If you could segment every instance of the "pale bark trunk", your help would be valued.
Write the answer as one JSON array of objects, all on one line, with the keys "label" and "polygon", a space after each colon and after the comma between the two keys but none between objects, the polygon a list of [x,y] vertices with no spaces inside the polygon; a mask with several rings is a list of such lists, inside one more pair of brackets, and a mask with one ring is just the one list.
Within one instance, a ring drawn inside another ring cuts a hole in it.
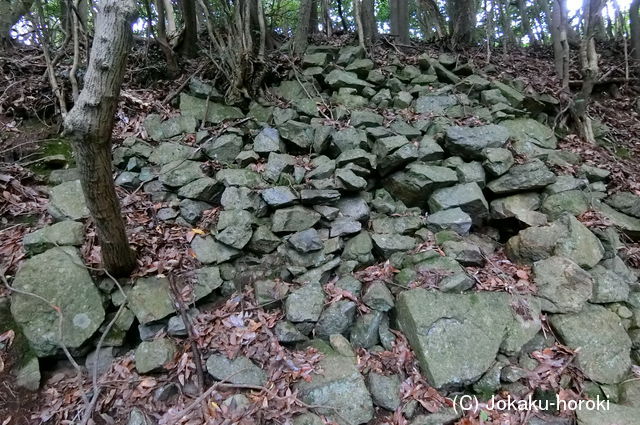
[{"label": "pale bark trunk", "polygon": [[65,132],[70,138],[75,149],[77,165],[80,172],[83,190],[89,210],[95,223],[105,269],[115,275],[124,276],[130,273],[135,266],[135,255],[129,246],[120,207],[112,177],[111,136],[114,118],[132,37],[131,27],[136,13],[136,6],[134,0],[100,0],[91,57],[85,79],[85,84],[75,105],[65,118]]},{"label": "pale bark trunk", "polygon": [[562,87],[567,89],[569,84],[569,59],[570,49],[567,36],[567,15],[566,0],[554,0],[553,10],[551,15],[552,27],[552,34],[554,53],[554,63],[558,76],[562,81]]},{"label": "pale bark trunk", "polygon": [[166,31],[168,36],[172,36],[176,33],[177,29],[175,18],[175,12],[173,6],[172,0],[161,0],[163,3],[167,23],[166,27]]},{"label": "pale bark trunk", "polygon": [[630,36],[631,56],[635,61],[640,61],[640,0],[632,0],[629,11],[630,19]]},{"label": "pale bark trunk", "polygon": [[583,19],[584,35],[581,41],[580,48],[580,58],[582,78],[582,84],[581,91],[574,100],[571,110],[577,129],[578,133],[586,142],[595,143],[595,139],[592,126],[592,122],[588,113],[588,107],[593,89],[599,72],[598,61],[598,57],[595,45],[595,36],[598,30],[598,16],[600,16],[602,5],[601,0],[584,0],[583,5]]}]

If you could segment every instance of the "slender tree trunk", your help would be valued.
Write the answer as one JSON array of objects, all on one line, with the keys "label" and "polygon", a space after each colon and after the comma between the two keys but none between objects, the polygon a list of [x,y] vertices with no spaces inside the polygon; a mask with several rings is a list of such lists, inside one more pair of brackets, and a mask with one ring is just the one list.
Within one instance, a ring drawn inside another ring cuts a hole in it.
[{"label": "slender tree trunk", "polygon": [[473,42],[476,23],[476,5],[474,0],[452,0],[447,2],[449,18],[449,31],[452,39],[453,47],[461,45],[467,45]]},{"label": "slender tree trunk", "polygon": [[630,38],[631,56],[635,61],[640,61],[640,0],[633,0],[630,5],[629,13],[630,27]]},{"label": "slender tree trunk", "polygon": [[184,25],[184,37],[181,51],[184,56],[193,57],[197,54],[197,23],[195,3],[194,0],[180,0]]},{"label": "slender tree trunk", "polygon": [[175,17],[175,13],[172,1],[170,0],[161,0],[163,3],[166,19],[166,32],[168,36],[172,36],[176,33],[177,29]]},{"label": "slender tree trunk", "polygon": [[156,39],[158,42],[162,51],[165,56],[167,64],[167,70],[170,77],[174,77],[179,74],[179,70],[177,61],[174,52],[169,43],[166,26],[166,17],[165,0],[156,0],[155,2],[157,14],[157,35]]},{"label": "slender tree trunk", "polygon": [[330,4],[329,0],[322,0],[322,12],[324,32],[327,37],[332,37],[333,33],[333,28],[331,19],[331,15]]},{"label": "slender tree trunk", "polygon": [[129,246],[122,216],[112,177],[111,138],[114,118],[132,37],[131,27],[136,14],[136,5],[134,0],[100,0],[91,57],[86,74],[84,87],[75,105],[65,118],[65,133],[71,138],[76,154],[76,159],[87,204],[95,223],[100,244],[103,264],[106,270],[115,275],[122,276],[128,275],[135,266],[135,255]]},{"label": "slender tree trunk", "polygon": [[522,29],[522,33],[527,35],[529,39],[529,43],[533,45],[537,44],[537,40],[533,31],[532,31],[530,18],[529,17],[528,9],[526,5],[526,0],[518,0],[517,2],[519,11],[521,16]]},{"label": "slender tree trunk", "polygon": [[554,61],[556,72],[561,80],[563,88],[568,89],[569,81],[570,49],[567,36],[567,15],[566,0],[554,0],[552,15],[552,33],[554,52]]},{"label": "slender tree trunk", "polygon": [[343,0],[336,0],[338,14],[340,18],[343,29],[344,32],[347,33],[349,29],[348,23],[347,22],[344,16],[342,1]]},{"label": "slender tree trunk", "polygon": [[588,107],[593,89],[599,72],[598,61],[598,57],[595,45],[595,37],[599,27],[598,18],[601,14],[602,4],[601,0],[584,0],[583,5],[583,22],[584,34],[580,46],[580,58],[582,78],[582,86],[580,91],[574,100],[571,110],[579,135],[588,142],[595,143],[595,137],[593,132],[592,123],[588,113]]},{"label": "slender tree trunk", "polygon": [[313,0],[301,0],[300,5],[297,27],[296,28],[293,41],[294,53],[300,55],[304,53],[308,44],[309,30],[312,11],[313,4]]}]

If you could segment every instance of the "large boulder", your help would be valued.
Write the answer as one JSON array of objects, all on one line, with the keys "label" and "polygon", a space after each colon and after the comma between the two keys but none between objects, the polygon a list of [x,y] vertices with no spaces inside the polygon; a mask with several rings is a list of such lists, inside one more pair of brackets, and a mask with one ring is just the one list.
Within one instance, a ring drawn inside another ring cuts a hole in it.
[{"label": "large boulder", "polygon": [[[396,306],[398,323],[406,335],[419,360],[421,368],[433,386],[440,388],[464,385],[475,382],[494,364],[496,356],[502,346],[506,346],[508,352],[517,352],[539,329],[539,319],[537,326],[529,326],[527,318],[522,317],[517,320],[510,306],[510,297],[504,293],[449,294],[421,289],[414,289],[400,293]],[[527,323],[527,329],[520,328],[519,323]]]},{"label": "large boulder", "polygon": [[487,148],[500,148],[504,146],[509,136],[508,130],[500,125],[490,124],[490,125],[475,127],[452,126],[446,129],[446,146],[449,152],[454,155],[458,155],[466,159],[484,159],[483,150]]},{"label": "large boulder", "polygon": [[56,247],[35,256],[25,262],[16,275],[13,286],[17,290],[32,293],[43,299],[15,292],[12,296],[11,311],[16,322],[20,325],[32,348],[38,356],[54,355],[60,347],[60,339],[59,316],[52,306],[56,306],[62,314],[62,340],[68,349],[78,348],[94,334],[101,324],[105,316],[100,293],[94,284],[77,250],[70,247]]},{"label": "large boulder", "polygon": [[555,182],[557,177],[552,171],[550,171],[544,163],[537,158],[526,163],[512,167],[508,172],[497,179],[492,181],[487,184],[488,189],[495,194],[503,194],[533,190],[542,188]]},{"label": "large boulder", "polygon": [[472,218],[474,223],[478,223],[488,216],[489,210],[489,206],[480,187],[475,183],[466,183],[436,190],[431,196],[428,201],[430,212],[434,213],[440,211],[458,207]]},{"label": "large boulder", "polygon": [[576,358],[578,365],[588,378],[597,382],[605,384],[617,384],[625,379],[631,366],[630,352],[631,348],[631,341],[618,315],[601,306],[586,303],[580,312],[569,314],[558,314],[550,316],[550,323],[557,333],[561,341],[573,349],[580,349]]},{"label": "large boulder", "polygon": [[82,245],[84,238],[84,224],[75,221],[66,220],[43,228],[24,236],[23,243],[26,251],[30,254],[38,254],[56,246],[78,246]]},{"label": "large boulder", "polygon": [[317,412],[326,416],[341,425],[355,425],[369,422],[373,418],[374,412],[373,403],[362,376],[352,358],[340,354],[328,348],[323,349],[325,355],[319,363],[319,368],[322,374],[312,375],[310,382],[302,381],[295,385],[303,402],[316,406],[323,406],[317,408]]},{"label": "large boulder", "polygon": [[417,99],[415,109],[418,114],[422,114],[443,115],[447,109],[459,103],[456,96],[452,95],[425,95],[427,96],[422,96]]},{"label": "large boulder", "polygon": [[243,118],[245,116],[239,108],[216,103],[203,99],[191,96],[182,92],[180,95],[180,108],[182,115],[194,118],[215,124],[218,124],[226,120],[230,120]]},{"label": "large boulder", "polygon": [[386,190],[392,195],[403,202],[410,207],[416,206],[422,208],[426,208],[428,197],[434,190],[456,184],[458,181],[457,173],[449,168],[425,164],[420,162],[414,162],[408,166],[402,171],[397,172],[384,179],[383,184]]},{"label": "large boulder", "polygon": [[533,119],[527,118],[519,118],[517,119],[502,121],[500,124],[508,129],[510,139],[519,142],[527,142],[532,143],[542,148],[551,149],[555,149],[557,145],[557,140],[553,130],[550,128]]}]

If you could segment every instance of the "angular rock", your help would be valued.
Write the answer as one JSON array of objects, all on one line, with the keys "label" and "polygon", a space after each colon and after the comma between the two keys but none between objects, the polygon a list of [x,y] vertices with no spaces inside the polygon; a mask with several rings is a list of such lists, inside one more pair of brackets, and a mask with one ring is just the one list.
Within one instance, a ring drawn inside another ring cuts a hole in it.
[{"label": "angular rock", "polygon": [[135,315],[141,324],[145,324],[162,319],[175,312],[175,309],[170,295],[171,293],[168,279],[165,277],[156,277],[139,278],[132,287],[126,288],[126,292],[128,301],[128,306]]},{"label": "angular rock", "polygon": [[205,264],[220,264],[241,256],[241,251],[214,240],[214,238],[210,236],[200,237],[202,236],[196,236],[191,243],[191,247],[197,260]]},{"label": "angular rock", "polygon": [[218,124],[226,120],[239,119],[245,116],[239,108],[211,102],[206,99],[202,99],[191,96],[181,92],[180,97],[180,107],[181,113],[185,116],[191,117],[215,124]]},{"label": "angular rock", "polygon": [[368,265],[373,262],[374,258],[372,253],[373,245],[371,237],[368,232],[364,231],[347,241],[342,254],[342,259],[345,261],[356,261],[360,264],[364,265]]},{"label": "angular rock", "polygon": [[340,425],[355,425],[367,423],[373,418],[374,413],[373,404],[363,378],[353,361],[350,357],[343,356],[328,348],[325,357],[319,362],[319,366],[324,372],[320,375],[313,375],[310,382],[301,381],[295,386],[303,402],[318,406],[326,406],[326,408],[318,408],[317,412],[326,416]]},{"label": "angular rock", "polygon": [[631,366],[630,352],[631,348],[631,341],[625,330],[619,317],[614,313],[604,307],[590,304],[585,304],[581,311],[576,313],[550,316],[550,322],[560,338],[564,343],[573,349],[580,347],[576,360],[578,365],[588,378],[603,384],[616,384],[624,380]]},{"label": "angular rock", "polygon": [[242,150],[244,143],[241,136],[231,133],[227,134],[224,134],[204,144],[202,147],[208,158],[225,163],[230,163],[235,159]]},{"label": "angular rock", "polygon": [[397,252],[404,252],[413,249],[417,245],[416,239],[410,236],[406,236],[394,234],[372,234],[371,237],[375,248],[385,259]]},{"label": "angular rock", "polygon": [[534,263],[533,268],[534,281],[538,289],[537,296],[546,301],[542,305],[543,311],[561,313],[578,312],[592,295],[593,281],[590,275],[576,264],[567,258],[555,256]]},{"label": "angular rock", "polygon": [[299,232],[310,228],[316,224],[320,219],[320,214],[305,207],[297,206],[278,210],[273,214],[272,221],[272,226],[271,230],[274,232]]},{"label": "angular rock", "polygon": [[397,306],[398,322],[417,355],[422,370],[433,385],[438,388],[472,383],[481,377],[492,365],[513,319],[508,295],[497,293],[479,293],[468,295],[446,294],[417,289],[402,292],[399,297]]},{"label": "angular rock", "polygon": [[224,185],[216,180],[209,177],[205,177],[193,181],[182,187],[178,190],[178,196],[184,198],[192,199],[211,203],[217,201],[224,190]]},{"label": "angular rock", "polygon": [[82,189],[80,180],[74,180],[62,183],[50,189],[49,194],[49,200],[48,211],[56,220],[78,220],[89,216],[89,212]]},{"label": "angular rock", "polygon": [[254,189],[264,186],[264,182],[259,174],[249,169],[223,169],[218,171],[215,178],[226,186],[239,186]]},{"label": "angular rock", "polygon": [[286,319],[294,323],[303,322],[315,322],[319,319],[323,309],[325,296],[321,286],[320,285],[308,284],[290,293],[285,302]]},{"label": "angular rock", "polygon": [[557,139],[552,129],[535,120],[528,118],[521,118],[517,119],[502,121],[501,124],[509,130],[509,137],[514,141],[524,143],[531,143],[542,148],[549,149],[556,149],[557,145]]},{"label": "angular rock", "polygon": [[169,162],[161,168],[159,179],[163,184],[169,187],[180,187],[199,179],[207,177],[200,167],[201,163],[195,161],[183,160]]},{"label": "angular rock", "polygon": [[56,246],[78,246],[82,245],[84,238],[84,228],[83,224],[75,221],[66,220],[55,224],[46,226],[34,232],[25,235],[23,239],[23,244],[28,254],[32,255],[39,254],[47,250]]},{"label": "angular rock", "polygon": [[474,223],[482,221],[482,219],[488,216],[489,207],[481,189],[476,183],[466,183],[450,187],[436,190],[431,196],[428,201],[429,209],[433,213],[458,207],[472,218]]},{"label": "angular rock", "polygon": [[377,280],[371,283],[364,295],[363,294],[362,300],[366,305],[374,310],[384,312],[391,310],[394,306],[394,299],[386,284],[382,281]]},{"label": "angular rock", "polygon": [[457,104],[459,99],[452,95],[428,95],[426,96],[422,96],[417,99],[415,108],[417,114],[422,114],[443,115],[447,109]]},{"label": "angular rock", "polygon": [[508,172],[497,179],[488,183],[487,186],[494,194],[502,194],[539,189],[556,182],[556,175],[546,167],[544,163],[538,159],[534,159],[524,164],[512,167]]},{"label": "angular rock", "polygon": [[446,146],[451,154],[458,155],[466,159],[483,159],[483,150],[486,148],[502,148],[505,144],[509,136],[508,129],[499,125],[491,124],[486,126],[472,127],[451,126],[446,131]]},{"label": "angular rock", "polygon": [[436,212],[427,216],[427,227],[435,232],[446,230],[451,230],[463,236],[469,233],[472,223],[472,219],[467,213],[457,206],[456,208],[447,209]]},{"label": "angular rock", "polygon": [[373,399],[374,404],[384,409],[391,411],[395,411],[400,405],[401,380],[398,375],[385,376],[374,372],[370,372],[367,378],[367,383]]},{"label": "angular rock", "polygon": [[409,165],[405,171],[396,172],[382,181],[385,188],[390,194],[410,207],[415,207],[425,208],[427,203],[428,197],[434,190],[456,184],[459,181],[456,172],[446,167],[429,165],[415,162]]},{"label": "angular rock", "polygon": [[357,306],[354,302],[346,300],[341,300],[329,305],[321,314],[315,327],[315,333],[318,338],[328,338],[332,335],[337,334],[342,334],[346,333],[353,323]]},{"label": "angular rock", "polygon": [[177,352],[175,344],[170,340],[166,338],[161,338],[156,340],[142,342],[135,351],[135,363],[138,373],[145,374],[160,369],[165,364],[171,361]]},{"label": "angular rock", "polygon": [[[62,340],[68,348],[78,348],[95,333],[104,319],[105,315],[100,294],[93,282],[77,250],[70,247],[55,247],[24,262],[16,275],[12,285],[15,289],[38,295],[59,308],[63,316],[63,329]],[[59,348],[59,319],[57,313],[49,305],[34,297],[13,292],[11,299],[11,312],[15,321],[19,324],[31,347],[38,356],[48,356],[56,353]]]},{"label": "angular rock", "polygon": [[236,357],[235,359],[229,359],[225,356],[220,354],[212,354],[206,361],[207,372],[217,380],[225,380],[238,385],[244,385],[263,386],[267,381],[267,377],[264,371],[256,365],[249,359],[243,356]]},{"label": "angular rock", "polygon": [[324,248],[324,245],[316,229],[311,228],[311,229],[304,230],[296,233],[291,236],[288,241],[297,251],[304,253],[320,250]]},{"label": "angular rock", "polygon": [[618,192],[605,199],[606,203],[613,208],[625,214],[638,218],[640,218],[640,196],[637,195],[630,192]]}]

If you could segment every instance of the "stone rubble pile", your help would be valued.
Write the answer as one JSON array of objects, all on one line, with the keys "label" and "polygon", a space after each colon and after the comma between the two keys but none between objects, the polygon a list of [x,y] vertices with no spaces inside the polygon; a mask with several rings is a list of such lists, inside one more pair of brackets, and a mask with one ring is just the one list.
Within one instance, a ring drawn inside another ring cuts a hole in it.
[{"label": "stone rubble pile", "polygon": [[[559,102],[551,97],[526,91],[519,82],[492,79],[490,69],[480,70],[445,53],[436,59],[423,54],[413,66],[396,61],[380,69],[357,47],[312,46],[302,60],[303,73],[270,89],[288,107],[278,107],[258,98],[245,110],[224,104],[216,90],[197,78],[180,98],[180,115],[166,120],[151,114],[144,122],[149,141],[130,138],[113,152],[118,184],[131,190],[140,186],[157,202],[165,202],[157,218],[194,228],[206,210],[222,206],[216,224],[192,240],[191,250],[202,265],[195,273],[194,299],[203,301],[250,283],[260,304],[283,308],[286,317],[274,329],[283,345],[313,345],[326,354],[321,364],[324,374],[297,388],[305,403],[333,407],[323,413],[340,423],[363,424],[374,418],[374,406],[392,411],[400,405],[399,392],[403,376],[361,375],[356,367],[354,348],[390,349],[395,338],[389,329],[399,329],[406,335],[430,384],[444,391],[466,388],[486,395],[502,389],[518,394],[526,389],[521,380],[538,364],[529,354],[554,343],[553,337],[541,331],[541,313],[546,315],[559,341],[580,352],[575,360],[590,382],[589,395],[605,394],[614,404],[620,425],[634,423],[640,415],[640,382],[629,379],[631,366],[640,362],[640,289],[637,276],[618,255],[621,231],[634,239],[640,235],[640,197],[630,193],[606,194],[608,171],[581,164],[578,155],[557,149],[556,135],[544,122]],[[65,344],[73,350],[93,345],[109,312],[124,301],[113,287],[92,282],[75,247],[82,243],[82,226],[76,221],[89,215],[77,179],[52,187],[49,212],[60,222],[25,237],[24,245],[32,256],[15,277],[14,287],[39,294],[60,306],[65,316]],[[129,305],[106,340],[107,346],[120,346],[131,326],[137,323],[142,344],[136,349],[136,365],[141,374],[156,370],[173,357],[176,348],[170,339],[152,339],[163,328],[173,337],[185,336],[184,322],[175,313],[166,277],[142,278],[126,289]],[[538,292],[528,295],[474,291],[475,281],[465,267],[482,267],[503,242],[512,262],[532,266],[532,280]],[[37,357],[57,354],[56,319],[48,307],[37,300],[17,294],[12,297],[11,311]],[[249,358],[211,354],[206,369],[216,380],[243,369],[234,379],[239,383],[263,385],[268,378]],[[398,270],[393,281],[360,282],[352,273],[386,260]],[[330,303],[322,286],[328,282],[360,299],[371,312],[358,314],[356,302],[346,299]],[[593,209],[614,224],[611,228],[592,231],[575,218]],[[451,423],[451,412],[415,416],[407,410],[404,414],[415,424]],[[215,137],[198,125],[243,121]],[[598,424],[597,412],[580,412],[579,423]],[[575,166],[578,175],[556,175],[552,169]],[[181,142],[185,134],[195,134],[194,145]],[[295,423],[316,423],[312,414]],[[204,161],[220,164],[213,173]],[[421,249],[433,241],[439,249]]]}]

